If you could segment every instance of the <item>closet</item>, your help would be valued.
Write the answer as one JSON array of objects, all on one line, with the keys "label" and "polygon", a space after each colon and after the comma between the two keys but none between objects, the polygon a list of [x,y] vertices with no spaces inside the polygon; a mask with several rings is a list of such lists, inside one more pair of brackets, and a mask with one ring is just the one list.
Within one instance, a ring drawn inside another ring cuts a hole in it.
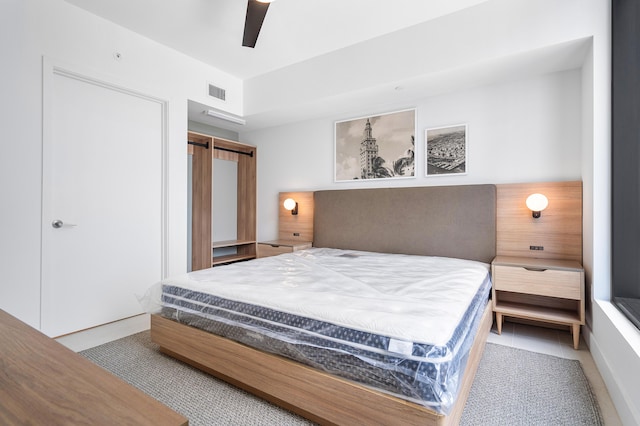
[{"label": "closet", "polygon": [[[192,204],[191,271],[203,269],[218,265],[256,258],[256,168],[257,150],[254,146],[195,132],[188,132],[188,151],[192,156],[192,183],[191,188]],[[227,216],[233,214],[234,229],[230,229],[229,222],[223,223],[219,229],[215,229],[216,216]],[[233,175],[226,174],[220,179],[216,174],[216,167],[232,171]],[[234,194],[228,195],[228,188],[235,189]]]}]

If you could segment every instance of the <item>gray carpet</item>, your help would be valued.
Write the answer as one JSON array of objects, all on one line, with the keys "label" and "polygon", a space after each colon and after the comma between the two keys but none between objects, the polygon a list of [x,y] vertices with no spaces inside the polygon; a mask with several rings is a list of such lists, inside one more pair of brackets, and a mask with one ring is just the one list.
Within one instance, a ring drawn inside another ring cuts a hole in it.
[{"label": "gray carpet", "polygon": [[[579,362],[488,343],[460,424],[469,425],[603,425],[597,403]],[[81,352],[79,353],[187,417],[191,425],[311,425],[308,421],[160,353],[150,339],[149,332],[143,332]]]},{"label": "gray carpet", "polygon": [[583,371],[579,361],[566,359],[488,343],[485,350],[461,420],[461,425],[603,425],[596,398]]}]

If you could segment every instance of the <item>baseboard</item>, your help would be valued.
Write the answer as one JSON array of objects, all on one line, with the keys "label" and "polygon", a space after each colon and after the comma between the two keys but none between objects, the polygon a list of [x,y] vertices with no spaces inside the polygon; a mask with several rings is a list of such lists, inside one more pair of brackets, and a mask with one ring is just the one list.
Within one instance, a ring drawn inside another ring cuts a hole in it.
[{"label": "baseboard", "polygon": [[143,314],[110,323],[56,338],[55,340],[72,350],[78,352],[87,349],[143,331],[150,329],[150,318],[149,314]]}]

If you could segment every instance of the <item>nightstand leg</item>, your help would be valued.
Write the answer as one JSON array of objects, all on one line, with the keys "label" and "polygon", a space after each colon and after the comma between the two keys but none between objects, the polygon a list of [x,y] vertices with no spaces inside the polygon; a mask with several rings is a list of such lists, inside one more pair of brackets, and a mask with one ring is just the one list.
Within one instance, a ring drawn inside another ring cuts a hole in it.
[{"label": "nightstand leg", "polygon": [[573,324],[572,326],[572,330],[574,349],[578,350],[579,345],[580,331],[580,324]]},{"label": "nightstand leg", "polygon": [[497,312],[496,311],[496,316],[497,330],[499,335],[501,334],[503,322],[503,316],[501,313]]}]

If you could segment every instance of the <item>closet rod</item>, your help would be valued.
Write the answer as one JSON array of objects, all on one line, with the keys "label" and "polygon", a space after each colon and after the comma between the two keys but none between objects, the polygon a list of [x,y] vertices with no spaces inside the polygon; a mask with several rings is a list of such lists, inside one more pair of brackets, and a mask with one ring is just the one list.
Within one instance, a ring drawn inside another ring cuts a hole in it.
[{"label": "closet rod", "polygon": [[219,150],[236,153],[239,154],[247,155],[251,157],[253,157],[253,151],[249,152],[245,152],[237,150],[227,148],[216,146],[214,144],[213,148]]},{"label": "closet rod", "polygon": [[200,147],[204,147],[205,149],[209,149],[209,144],[208,140],[206,143],[200,143],[192,141],[188,141],[188,144]]}]

